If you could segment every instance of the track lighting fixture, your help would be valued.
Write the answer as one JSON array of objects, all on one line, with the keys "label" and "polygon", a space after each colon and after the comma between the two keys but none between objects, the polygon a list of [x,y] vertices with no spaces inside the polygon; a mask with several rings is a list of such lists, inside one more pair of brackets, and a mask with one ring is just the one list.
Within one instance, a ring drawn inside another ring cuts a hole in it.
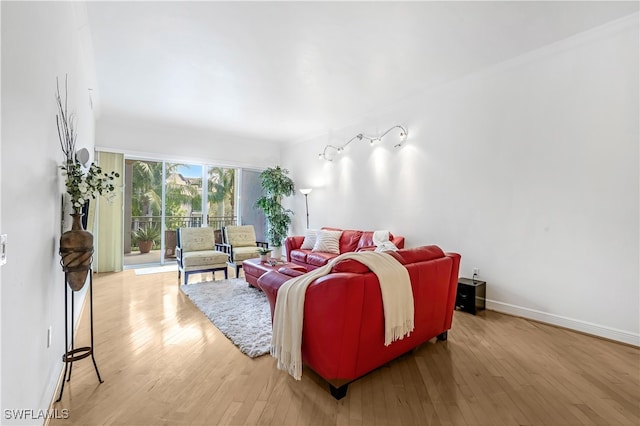
[{"label": "track lighting fixture", "polygon": [[327,150],[331,149],[335,150],[340,155],[348,145],[355,140],[368,140],[372,147],[376,142],[381,142],[382,140],[388,133],[397,128],[400,129],[400,140],[393,146],[396,148],[401,147],[407,136],[407,131],[402,125],[396,125],[383,132],[380,136],[370,137],[360,133],[354,136],[343,145],[338,147],[330,144],[326,145],[322,153],[319,154],[319,159],[322,160],[332,161],[332,158],[327,156]]}]

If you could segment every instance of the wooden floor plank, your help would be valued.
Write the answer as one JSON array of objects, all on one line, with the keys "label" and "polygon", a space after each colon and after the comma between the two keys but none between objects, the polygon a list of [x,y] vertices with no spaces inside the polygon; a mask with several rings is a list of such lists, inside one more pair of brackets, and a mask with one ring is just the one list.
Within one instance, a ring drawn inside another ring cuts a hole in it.
[{"label": "wooden floor plank", "polygon": [[[268,355],[253,359],[246,357],[199,311],[179,289],[176,272],[136,276],[131,270],[119,273],[97,274],[94,279],[95,355],[104,383],[99,385],[91,361],[81,361],[74,365],[71,383],[66,383],[62,401],[51,408],[69,410],[69,419],[50,419],[51,425],[272,425],[456,425],[595,425],[640,424],[640,349],[520,318],[484,311],[476,316],[456,311],[447,342],[431,341],[351,384],[347,396],[338,402],[330,396],[327,384],[312,371],[305,369],[302,380],[297,381],[276,368],[275,360]],[[89,338],[87,309],[82,315],[76,338],[79,344]],[[204,278],[194,275],[191,282]]]}]

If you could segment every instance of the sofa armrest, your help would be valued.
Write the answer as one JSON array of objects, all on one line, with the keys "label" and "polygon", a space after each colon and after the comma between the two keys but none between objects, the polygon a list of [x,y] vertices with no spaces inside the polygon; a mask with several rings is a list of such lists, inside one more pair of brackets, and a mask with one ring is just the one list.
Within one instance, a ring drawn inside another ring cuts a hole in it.
[{"label": "sofa armrest", "polygon": [[291,251],[294,250],[298,249],[301,247],[304,240],[304,236],[290,236],[292,237],[287,237],[285,240],[285,245],[284,245],[286,253],[287,261],[291,263]]},{"label": "sofa armrest", "polygon": [[[272,322],[275,309],[275,306],[278,290],[283,284],[291,278],[290,276],[284,274],[274,270],[262,275],[257,281],[258,287],[263,291],[270,305]],[[279,269],[285,269],[284,267]]]},{"label": "sofa armrest", "polygon": [[390,241],[399,249],[403,249],[405,245],[405,238],[401,236],[396,236]]},{"label": "sofa armrest", "polygon": [[284,275],[286,275],[290,277],[295,277],[306,274],[306,270],[295,269],[286,267],[282,267],[278,269],[278,272]]}]

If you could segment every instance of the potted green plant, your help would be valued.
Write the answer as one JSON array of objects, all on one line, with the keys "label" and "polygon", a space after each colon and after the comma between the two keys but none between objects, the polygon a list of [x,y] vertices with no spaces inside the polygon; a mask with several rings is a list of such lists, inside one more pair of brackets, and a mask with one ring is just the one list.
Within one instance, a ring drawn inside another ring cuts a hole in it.
[{"label": "potted green plant", "polygon": [[160,236],[160,232],[158,228],[153,225],[142,227],[133,233],[136,240],[141,254],[149,253],[153,246],[155,240],[157,240]]},{"label": "potted green plant", "polygon": [[257,251],[260,255],[260,258],[261,262],[266,262],[268,254],[272,251],[271,249],[262,247],[258,247]]},{"label": "potted green plant", "polygon": [[278,166],[274,168],[268,168],[261,173],[260,177],[264,194],[256,203],[256,207],[262,209],[265,213],[267,224],[267,240],[273,251],[272,257],[279,259],[281,256],[281,249],[282,243],[287,234],[288,228],[291,222],[291,217],[293,211],[284,208],[281,203],[283,197],[294,195],[294,183],[288,175],[289,171]]}]

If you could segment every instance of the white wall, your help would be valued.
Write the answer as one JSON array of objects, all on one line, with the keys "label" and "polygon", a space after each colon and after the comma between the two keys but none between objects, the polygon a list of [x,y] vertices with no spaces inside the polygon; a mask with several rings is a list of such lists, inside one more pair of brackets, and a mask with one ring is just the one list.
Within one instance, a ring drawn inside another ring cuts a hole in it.
[{"label": "white wall", "polygon": [[[2,357],[2,341],[1,337],[2,319],[1,313],[2,305],[2,272],[1,274],[2,265],[0,265],[0,373],[1,375]],[[4,234],[4,229],[2,225],[2,174],[0,169],[0,234]],[[0,102],[0,140],[1,142],[2,128],[2,122],[1,118],[2,114],[2,102]],[[3,407],[2,402],[2,380],[0,376],[0,410]],[[2,164],[2,147],[0,143],[0,167]],[[2,8],[0,4],[0,26],[2,21]],[[0,97],[1,99],[2,92],[1,83],[0,86]],[[2,76],[1,66],[0,69],[0,83]],[[0,45],[1,43],[1,33],[0,35]],[[1,64],[1,57],[0,62]]]},{"label": "white wall", "polygon": [[188,162],[198,164],[213,164],[234,167],[263,168],[276,165],[280,157],[280,146],[274,142],[247,139],[219,133],[211,129],[193,127],[178,123],[151,121],[137,117],[104,113],[96,120],[96,145],[102,150],[161,160]]},{"label": "white wall", "polygon": [[[83,4],[68,2],[2,2],[2,76],[2,113],[1,202],[2,232],[9,234],[8,262],[0,271],[2,279],[1,318],[2,360],[1,368],[2,408],[0,423],[43,424],[42,418],[17,421],[7,418],[6,410],[47,410],[63,365],[61,359],[64,349],[64,275],[58,262],[58,245],[61,232],[61,198],[64,188],[58,167],[63,160],[55,125],[56,106],[55,99],[56,76],[69,78],[69,109],[77,114],[78,148],[85,147],[93,152],[93,116],[88,99],[88,88],[93,87],[92,64],[84,61],[88,58],[86,39],[86,12]],[[52,327],[52,346],[47,348],[47,328]]]},{"label": "white wall", "polygon": [[[326,136],[302,142],[283,150],[283,166],[290,169],[297,188],[314,187],[309,199],[311,227],[330,226],[360,229],[387,229],[406,238],[407,246],[434,244],[462,254],[461,276],[470,276],[473,267],[480,267],[480,278],[487,281],[488,307],[639,345],[639,233],[638,14],[531,53],[388,107],[346,129],[333,130]],[[392,134],[374,150],[364,142],[353,142],[342,156],[330,163],[316,159],[326,143],[341,145],[356,133],[376,134],[397,123],[408,127],[409,139],[404,147],[394,151]],[[290,203],[295,213],[293,231],[300,235],[305,227],[304,198],[300,193]]]}]

